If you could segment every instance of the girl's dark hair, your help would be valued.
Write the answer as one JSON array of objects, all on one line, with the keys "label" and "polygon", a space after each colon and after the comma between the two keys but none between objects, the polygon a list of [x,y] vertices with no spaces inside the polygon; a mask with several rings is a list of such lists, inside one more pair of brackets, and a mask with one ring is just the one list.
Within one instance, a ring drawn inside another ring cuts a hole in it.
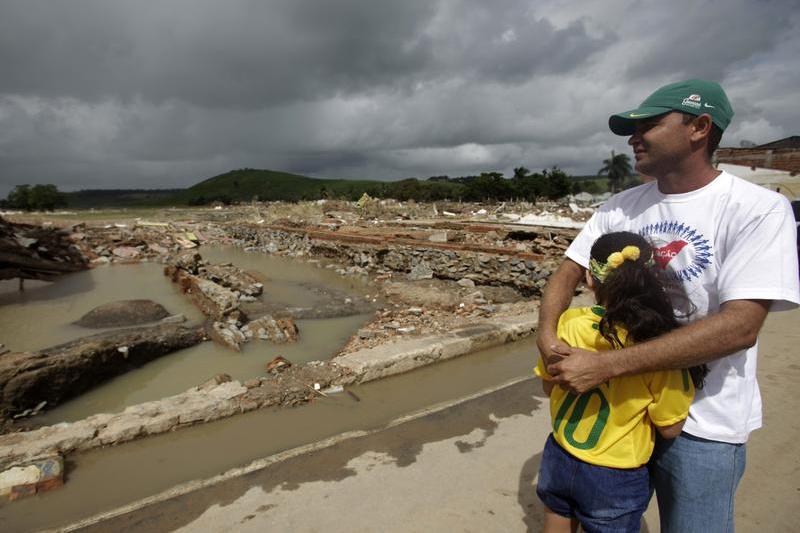
[{"label": "girl's dark hair", "polygon": [[[640,235],[629,232],[616,232],[606,234],[597,239],[590,250],[591,258],[600,263],[606,263],[609,256],[615,252],[620,252],[627,246],[637,246],[641,254],[637,260],[627,259],[616,268],[610,269],[602,282],[594,276],[598,303],[605,307],[605,312],[599,324],[601,334],[616,348],[622,348],[622,343],[616,333],[618,326],[628,331],[628,340],[639,343],[661,335],[679,327],[674,310],[661,278],[652,265],[653,250],[649,242]],[[706,364],[688,369],[696,388],[702,388],[703,379],[708,372]]]}]

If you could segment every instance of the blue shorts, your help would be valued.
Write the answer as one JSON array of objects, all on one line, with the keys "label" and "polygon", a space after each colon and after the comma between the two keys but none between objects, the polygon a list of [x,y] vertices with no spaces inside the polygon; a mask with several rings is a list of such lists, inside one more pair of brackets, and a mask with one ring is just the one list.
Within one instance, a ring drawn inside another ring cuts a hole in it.
[{"label": "blue shorts", "polygon": [[540,466],[537,489],[537,494],[544,504],[554,512],[565,517],[576,518],[586,532],[639,532],[641,523],[641,518],[648,505],[650,494],[648,470],[645,466],[632,469],[621,469],[592,465],[574,457],[558,445],[551,434],[547,439]]}]

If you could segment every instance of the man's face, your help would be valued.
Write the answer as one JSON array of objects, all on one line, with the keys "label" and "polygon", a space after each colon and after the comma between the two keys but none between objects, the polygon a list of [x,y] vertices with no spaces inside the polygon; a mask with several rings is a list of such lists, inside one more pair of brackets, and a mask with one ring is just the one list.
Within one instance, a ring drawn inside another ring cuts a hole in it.
[{"label": "man's face", "polygon": [[633,149],[635,161],[635,168],[639,173],[657,178],[661,177],[674,170],[681,160],[689,155],[691,151],[690,135],[692,123],[684,124],[682,112],[671,112],[647,119],[636,121],[634,134],[629,138],[628,143]]}]

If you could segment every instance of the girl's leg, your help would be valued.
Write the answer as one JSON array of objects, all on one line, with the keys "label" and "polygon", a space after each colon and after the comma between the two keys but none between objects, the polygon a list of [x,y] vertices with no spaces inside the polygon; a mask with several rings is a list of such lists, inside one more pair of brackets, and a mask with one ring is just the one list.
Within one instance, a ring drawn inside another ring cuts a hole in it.
[{"label": "girl's leg", "polygon": [[543,533],[576,533],[578,528],[578,520],[562,516],[556,513],[546,506],[544,508],[544,526]]}]

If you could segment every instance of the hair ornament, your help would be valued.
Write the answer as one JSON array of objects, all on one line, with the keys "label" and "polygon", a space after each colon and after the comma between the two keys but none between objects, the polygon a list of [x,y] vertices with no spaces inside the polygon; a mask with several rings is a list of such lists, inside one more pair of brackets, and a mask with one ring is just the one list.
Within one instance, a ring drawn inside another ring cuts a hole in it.
[{"label": "hair ornament", "polygon": [[[603,283],[610,272],[623,264],[626,260],[634,262],[640,258],[641,253],[639,247],[633,245],[629,245],[624,247],[621,251],[615,252],[609,255],[605,263],[602,263],[594,259],[590,259],[590,271],[594,277]],[[653,262],[652,258],[646,262],[646,266],[652,266]]]}]

